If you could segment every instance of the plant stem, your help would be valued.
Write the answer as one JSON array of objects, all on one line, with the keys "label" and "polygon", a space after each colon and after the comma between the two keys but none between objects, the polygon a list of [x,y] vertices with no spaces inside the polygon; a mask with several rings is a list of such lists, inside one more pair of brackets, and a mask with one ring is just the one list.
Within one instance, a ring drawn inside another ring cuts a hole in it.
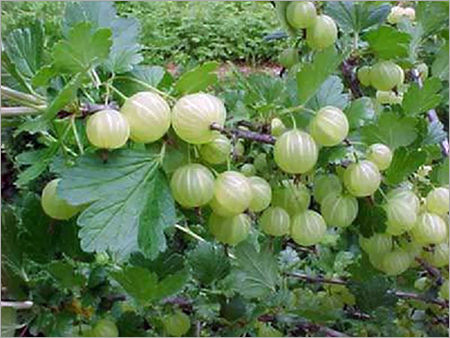
[{"label": "plant stem", "polygon": [[1,107],[0,109],[2,118],[3,117],[10,117],[28,115],[37,115],[43,112],[41,111],[46,109],[46,105],[42,105],[35,108],[29,107],[22,107],[24,106],[16,107]]},{"label": "plant stem", "polygon": [[108,86],[115,92],[124,100],[126,100],[129,98],[125,95],[111,84],[107,84],[107,86]]},{"label": "plant stem", "polygon": [[29,309],[33,306],[33,302],[31,301],[23,301],[19,302],[11,301],[1,301],[1,307],[11,307],[17,309]]},{"label": "plant stem", "polygon": [[289,114],[294,112],[301,111],[308,112],[314,115],[317,114],[315,113],[317,112],[312,109],[307,108],[302,105],[298,105],[300,106],[296,106],[282,110],[283,111],[278,112],[278,116],[279,115]]},{"label": "plant stem", "polygon": [[176,228],[184,232],[194,238],[201,242],[206,242],[206,240],[202,238],[202,237],[195,233],[193,231],[186,227],[184,227],[178,224],[175,224],[175,228]]},{"label": "plant stem", "polygon": [[25,103],[27,103],[32,106],[38,106],[46,104],[45,100],[39,98],[34,95],[24,93],[10,88],[2,85],[1,88],[1,94],[10,99]]},{"label": "plant stem", "polygon": [[84,153],[83,145],[82,144],[80,140],[76,126],[75,119],[76,115],[72,115],[70,119],[70,121],[71,125],[75,140],[79,150],[80,154],[83,155]]}]

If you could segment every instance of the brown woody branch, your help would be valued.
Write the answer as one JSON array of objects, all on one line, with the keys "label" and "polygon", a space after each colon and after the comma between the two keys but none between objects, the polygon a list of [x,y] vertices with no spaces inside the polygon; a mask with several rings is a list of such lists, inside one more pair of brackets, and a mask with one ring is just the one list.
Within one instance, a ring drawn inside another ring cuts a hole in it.
[{"label": "brown woody branch", "polygon": [[230,137],[235,137],[254,141],[262,143],[271,144],[275,144],[276,139],[271,135],[267,134],[263,134],[247,130],[236,128],[226,128],[216,123],[212,123],[210,127],[211,130],[215,130],[221,133]]},{"label": "brown woody branch", "polygon": [[343,74],[344,79],[346,80],[354,98],[358,98],[363,96],[363,94],[361,90],[359,81],[357,78],[356,74],[355,69],[357,65],[357,59],[353,57],[347,58],[349,59],[344,60],[342,64],[341,65],[341,70]]}]

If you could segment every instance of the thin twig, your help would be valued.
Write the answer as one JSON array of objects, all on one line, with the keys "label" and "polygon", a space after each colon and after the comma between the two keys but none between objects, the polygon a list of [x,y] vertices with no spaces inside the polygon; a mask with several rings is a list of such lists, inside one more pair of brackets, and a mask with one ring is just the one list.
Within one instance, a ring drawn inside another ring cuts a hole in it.
[{"label": "thin twig", "polygon": [[420,294],[413,293],[400,291],[394,291],[393,293],[396,297],[404,299],[412,299],[428,303],[432,303],[444,308],[448,308],[448,302],[442,299],[431,299]]},{"label": "thin twig", "polygon": [[325,277],[315,276],[310,276],[305,274],[297,273],[290,273],[287,275],[293,277],[312,283],[321,283],[332,284],[341,285],[345,285],[348,283],[344,280],[335,278],[331,279],[323,278]]},{"label": "thin twig", "polygon": [[219,131],[221,133],[227,135],[231,137],[233,136],[258,142],[263,143],[271,144],[275,144],[276,139],[272,135],[266,134],[262,134],[251,131],[235,128],[231,129],[223,127],[216,123],[214,123],[209,127],[213,130]]},{"label": "thin twig", "polygon": [[419,257],[417,257],[416,256],[415,261],[421,265],[421,267],[425,269],[429,275],[436,279],[436,284],[438,285],[442,285],[443,281],[442,275],[441,274],[439,270],[431,265],[426,261],[423,259]]},{"label": "thin twig", "polygon": [[184,232],[194,238],[201,242],[206,242],[206,240],[200,236],[195,233],[191,230],[186,227],[184,227],[178,224],[175,224],[175,228],[176,228]]},{"label": "thin twig", "polygon": [[1,116],[4,117],[18,116],[25,115],[34,115],[42,113],[42,111],[46,109],[46,105],[42,105],[35,108],[29,107],[2,107],[0,108]]}]

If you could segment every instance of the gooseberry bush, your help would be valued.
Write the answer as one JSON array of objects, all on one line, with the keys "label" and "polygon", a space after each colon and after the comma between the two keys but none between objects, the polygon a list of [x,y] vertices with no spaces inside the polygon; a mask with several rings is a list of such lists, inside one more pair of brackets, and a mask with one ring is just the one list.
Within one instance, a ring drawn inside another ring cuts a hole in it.
[{"label": "gooseberry bush", "polygon": [[113,2],[69,2],[61,25],[62,39],[49,46],[43,23],[38,21],[4,36],[2,54],[2,301],[2,335],[32,336],[448,336],[449,192],[448,132],[443,123],[448,116],[448,2],[391,3],[326,1],[322,2],[273,2],[274,16],[278,16],[282,30],[266,36],[267,43],[276,45],[281,38],[291,46],[279,56],[283,71],[277,76],[261,72],[245,76],[230,62],[226,77],[218,77],[219,64],[211,60],[175,76],[160,67],[143,63],[139,24],[134,18],[116,17]]}]

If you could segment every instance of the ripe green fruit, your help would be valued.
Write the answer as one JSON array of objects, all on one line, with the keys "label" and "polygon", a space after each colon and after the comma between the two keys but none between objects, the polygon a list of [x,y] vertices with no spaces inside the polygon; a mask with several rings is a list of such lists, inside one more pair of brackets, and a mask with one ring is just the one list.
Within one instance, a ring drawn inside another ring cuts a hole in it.
[{"label": "ripe green fruit", "polygon": [[370,81],[373,87],[381,91],[390,91],[395,87],[403,83],[404,79],[404,73],[401,67],[394,63],[390,61],[381,61],[372,66],[370,73]]},{"label": "ripe green fruit", "polygon": [[412,261],[409,254],[405,251],[401,249],[397,249],[387,253],[383,257],[382,264],[383,270],[387,275],[394,276],[398,275],[406,271],[409,267]]},{"label": "ripe green fruit", "polygon": [[191,325],[189,317],[181,311],[177,311],[172,315],[167,316],[163,320],[163,324],[166,332],[171,336],[180,337],[186,334],[189,330]]},{"label": "ripe green fruit", "polygon": [[290,26],[297,29],[302,28],[306,28],[310,27],[314,24],[317,17],[316,9],[313,2],[307,1],[292,1],[286,8],[286,19]]},{"label": "ripe green fruit", "polygon": [[263,232],[270,235],[275,236],[282,236],[289,233],[290,225],[290,217],[288,213],[284,209],[280,207],[271,207],[265,210],[260,219],[260,225]]},{"label": "ripe green fruit", "polygon": [[361,247],[365,251],[372,256],[380,256],[386,253],[391,251],[392,247],[392,237],[386,234],[382,234],[375,233],[371,237],[367,238],[360,236],[359,241]]},{"label": "ripe green fruit", "polygon": [[241,214],[229,217],[223,217],[217,214],[212,213],[209,219],[209,228],[211,233],[213,234],[217,241],[227,244],[232,245],[236,245],[240,242],[246,239],[250,230],[251,225],[251,221],[249,217],[245,214]]},{"label": "ripe green fruit", "polygon": [[400,199],[411,205],[411,206],[416,213],[418,213],[420,208],[420,202],[418,197],[410,190],[403,188],[398,188],[391,191],[387,194],[387,199],[389,200],[396,199]]},{"label": "ripe green fruit", "polygon": [[334,44],[337,38],[337,28],[335,23],[333,19],[326,15],[318,15],[313,25],[307,29],[307,42],[309,46],[313,49],[317,49],[319,50],[324,49]]},{"label": "ripe green fruit", "polygon": [[370,75],[371,67],[367,66],[362,66],[364,67],[360,67],[357,72],[357,77],[360,83],[364,86],[370,86],[371,84],[370,79]]},{"label": "ripe green fruit", "polygon": [[404,10],[402,7],[398,6],[393,6],[387,18],[387,21],[391,24],[396,24],[400,22],[404,15]]},{"label": "ripe green fruit", "polygon": [[272,199],[272,205],[281,207],[286,211],[292,216],[298,213],[306,210],[309,206],[311,197],[308,189],[304,185],[300,183],[296,184],[290,181],[283,181],[281,187],[277,187],[273,190]]},{"label": "ripe green fruit", "polygon": [[330,106],[326,106],[318,111],[316,115],[311,122],[310,127],[310,131],[311,135],[318,144],[325,146],[334,146],[342,142],[347,137],[349,129],[349,124],[346,115],[338,108]]},{"label": "ripe green fruit", "polygon": [[406,199],[398,198],[393,198],[388,200],[384,207],[386,212],[387,220],[387,227],[386,232],[393,235],[399,235],[413,228],[417,220],[417,211],[414,205],[411,205]]},{"label": "ripe green fruit", "polygon": [[324,220],[320,214],[314,211],[310,210],[306,210],[306,211],[296,214],[293,218],[291,222],[291,237],[296,243],[300,245],[309,246],[317,244],[322,240],[325,234],[326,230],[326,224]]},{"label": "ripe green fruit", "polygon": [[242,141],[241,140],[237,140],[239,141],[234,145],[233,153],[235,153],[237,157],[240,157],[244,156],[245,152],[245,147]]},{"label": "ripe green fruit", "polygon": [[377,166],[379,170],[383,170],[387,169],[390,165],[391,164],[393,155],[389,147],[385,146],[387,145],[376,143],[378,144],[372,144],[369,148],[367,154],[367,159],[372,162]]},{"label": "ripe green fruit", "polygon": [[313,195],[316,201],[320,204],[323,200],[330,192],[341,193],[342,191],[342,184],[338,176],[334,174],[322,174],[315,177],[314,181],[313,190]]},{"label": "ripe green fruit", "polygon": [[432,265],[432,266],[440,268],[440,267],[444,267],[449,265],[449,244],[447,243],[441,243],[436,245],[428,251],[424,251],[422,255],[424,259]]},{"label": "ripe green fruit", "polygon": [[71,205],[57,195],[57,186],[60,180],[61,179],[55,179],[46,184],[42,192],[41,200],[41,204],[44,211],[47,215],[55,219],[60,220],[66,220],[70,218],[80,211],[80,207]]},{"label": "ripe green fruit", "polygon": [[381,176],[379,171],[376,165],[372,161],[364,160],[357,163],[351,163],[345,171],[343,180],[345,186],[351,194],[357,197],[361,197],[368,196],[372,195],[378,188],[380,184],[381,180]]},{"label": "ripe green fruit", "polygon": [[279,57],[279,61],[282,66],[286,68],[290,68],[294,65],[299,62],[298,50],[294,48],[288,48],[284,50],[283,50]]},{"label": "ripe green fruit", "polygon": [[271,135],[275,137],[277,137],[283,134],[283,133],[286,129],[286,128],[283,122],[278,118],[273,118],[271,121]]},{"label": "ripe green fruit", "polygon": [[214,184],[214,196],[210,204],[214,212],[222,216],[227,216],[238,215],[247,209],[250,205],[253,195],[249,179],[240,173],[233,171],[226,171],[218,176]]},{"label": "ripe green fruit", "polygon": [[318,148],[313,138],[307,133],[296,129],[294,129],[286,132],[277,139],[274,150],[274,159],[277,165],[285,172],[293,174],[298,174],[305,173],[312,169],[316,163],[318,158]]},{"label": "ripe green fruit", "polygon": [[271,201],[272,197],[272,193],[271,188],[268,182],[262,178],[257,176],[253,176],[248,179],[251,187],[252,194],[252,198],[249,206],[249,210],[253,212],[259,212],[267,208]]},{"label": "ripe green fruit", "polygon": [[350,225],[355,219],[358,213],[358,202],[356,198],[352,196],[339,193],[332,192],[323,199],[321,206],[321,213],[327,224],[331,226],[346,227]]},{"label": "ripe green fruit", "polygon": [[449,189],[444,187],[440,187],[434,189],[429,192],[426,198],[426,206],[428,211],[441,215],[449,213],[449,206],[450,202]]},{"label": "ripe green fruit", "polygon": [[202,165],[198,164],[187,164],[177,169],[172,176],[170,183],[171,190],[174,198],[178,203],[184,207],[189,208],[198,207],[207,204],[212,199],[214,191],[214,178],[209,169]]},{"label": "ripe green fruit", "polygon": [[210,142],[214,137],[215,133],[210,127],[213,122],[223,127],[226,116],[226,110],[222,101],[213,95],[202,93],[193,94],[187,95],[178,100],[172,111],[172,125],[177,135],[183,140],[189,143],[196,144],[202,144]]},{"label": "ripe green fruit", "polygon": [[439,292],[439,296],[444,299],[448,301],[449,299],[449,281],[447,280],[445,280],[443,284],[442,284]]},{"label": "ripe green fruit", "polygon": [[256,169],[254,165],[249,163],[245,163],[240,169],[240,172],[247,177],[250,177],[255,175],[256,173]]},{"label": "ripe green fruit", "polygon": [[369,254],[369,260],[373,267],[380,271],[384,271],[383,268],[383,262],[384,254],[382,255]]},{"label": "ripe green fruit", "polygon": [[116,110],[109,109],[97,112],[88,118],[86,126],[86,132],[89,142],[96,147],[104,149],[114,149],[122,147],[127,141],[130,135],[130,129],[129,124],[125,117]]},{"label": "ripe green fruit", "polygon": [[171,117],[170,108],[166,101],[158,94],[150,92],[139,92],[126,100],[121,109],[121,113],[128,121],[130,128],[130,137],[134,142],[145,143],[153,142],[159,139],[166,133],[170,126]]},{"label": "ripe green fruit", "polygon": [[448,233],[447,226],[441,217],[435,214],[427,212],[420,214],[415,225],[411,231],[412,236],[417,243],[424,244],[438,244],[444,242],[448,237]]},{"label": "ripe green fruit", "polygon": [[203,159],[207,162],[211,164],[220,164],[226,162],[230,154],[232,146],[230,140],[225,136],[219,133],[214,133],[212,141],[207,143],[200,146],[200,154]]},{"label": "ripe green fruit", "polygon": [[111,321],[106,319],[102,319],[98,321],[94,327],[90,332],[91,336],[96,337],[117,337],[119,336],[119,332],[117,327],[114,322]]},{"label": "ripe green fruit", "polygon": [[403,94],[399,93],[399,95],[392,91],[382,91],[378,90],[376,93],[376,101],[380,104],[391,104],[389,105],[397,104],[401,105],[403,100]]}]

